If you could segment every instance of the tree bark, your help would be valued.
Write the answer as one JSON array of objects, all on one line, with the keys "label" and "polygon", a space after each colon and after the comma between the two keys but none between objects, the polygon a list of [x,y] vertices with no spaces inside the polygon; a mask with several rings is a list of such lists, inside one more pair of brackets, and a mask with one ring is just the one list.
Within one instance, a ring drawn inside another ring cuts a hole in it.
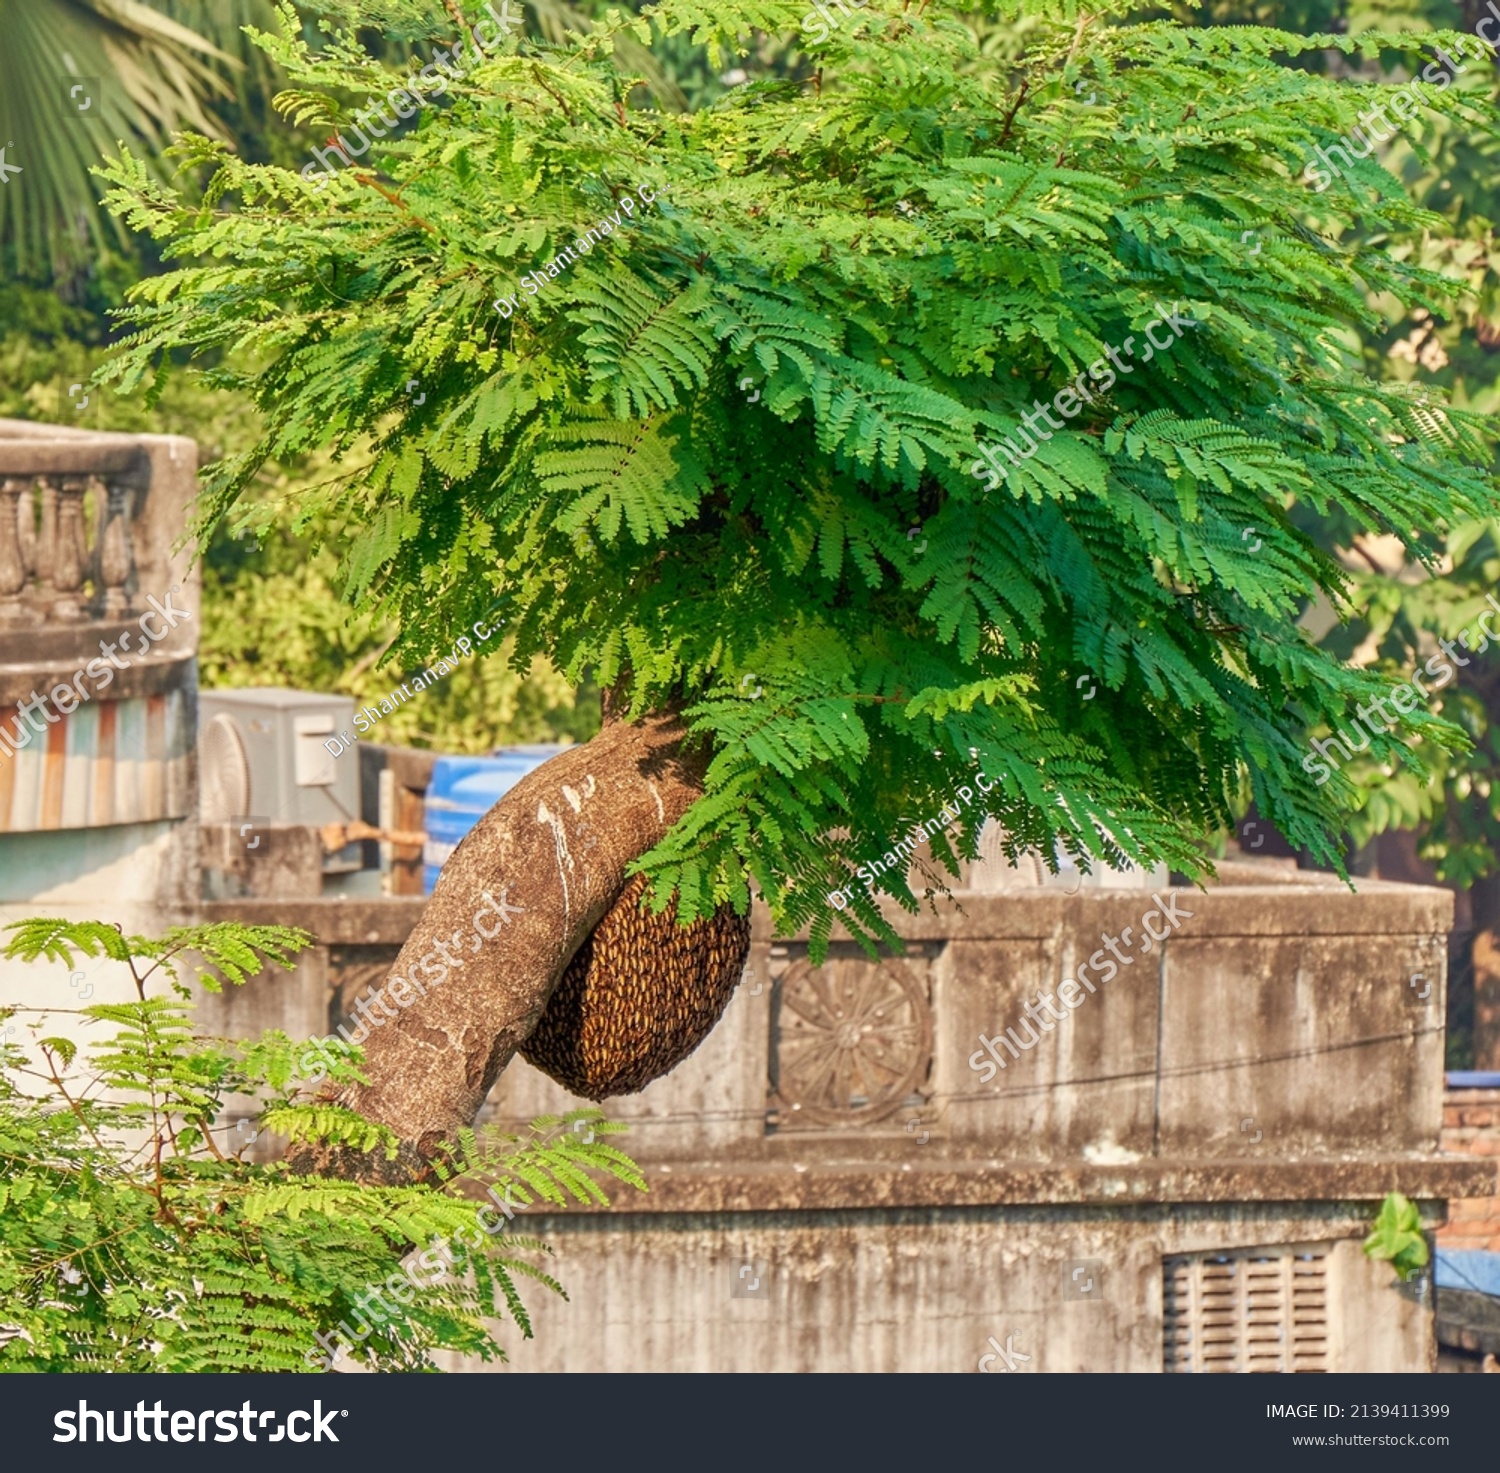
[{"label": "tree bark", "polygon": [[[370,1085],[347,1088],[337,1099],[394,1130],[404,1143],[397,1163],[349,1151],[299,1150],[290,1157],[297,1169],[369,1179],[410,1180],[423,1175],[439,1144],[473,1122],[491,1087],[540,1018],[568,962],[624,889],[626,866],[658,842],[701,793],[706,756],[683,756],[684,729],[674,713],[631,724],[612,719],[607,705],[604,726],[593,740],[563,752],[520,781],[478,822],[445,863],[434,894],[383,986],[385,1019],[370,1005],[368,1036],[361,1040]],[[431,981],[446,957],[452,961],[444,980]]]}]

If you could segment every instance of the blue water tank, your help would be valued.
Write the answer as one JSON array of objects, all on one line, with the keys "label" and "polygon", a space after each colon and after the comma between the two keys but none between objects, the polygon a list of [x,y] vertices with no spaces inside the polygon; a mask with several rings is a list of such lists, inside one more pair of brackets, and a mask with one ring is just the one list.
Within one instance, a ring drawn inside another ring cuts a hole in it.
[{"label": "blue water tank", "polygon": [[424,894],[432,894],[441,868],[463,837],[473,828],[483,814],[526,775],[565,749],[559,745],[535,745],[500,749],[487,756],[443,756],[436,761],[426,795],[424,821]]},{"label": "blue water tank", "polygon": [[1500,1252],[1484,1250],[1453,1250],[1439,1247],[1435,1256],[1434,1279],[1435,1287],[1475,1291],[1500,1299]]}]

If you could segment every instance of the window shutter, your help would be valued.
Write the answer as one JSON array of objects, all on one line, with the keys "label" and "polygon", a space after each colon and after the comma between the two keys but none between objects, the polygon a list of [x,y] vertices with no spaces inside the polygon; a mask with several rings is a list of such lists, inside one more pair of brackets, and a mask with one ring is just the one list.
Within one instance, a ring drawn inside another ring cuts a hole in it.
[{"label": "window shutter", "polygon": [[1169,1257],[1163,1261],[1164,1296],[1164,1370],[1168,1372],[1323,1372],[1327,1371],[1327,1248],[1315,1245],[1260,1248]]}]

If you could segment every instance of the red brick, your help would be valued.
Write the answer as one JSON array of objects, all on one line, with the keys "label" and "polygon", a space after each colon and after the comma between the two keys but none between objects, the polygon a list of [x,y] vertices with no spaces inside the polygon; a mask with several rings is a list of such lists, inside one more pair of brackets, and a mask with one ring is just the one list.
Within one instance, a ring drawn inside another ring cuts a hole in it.
[{"label": "red brick", "polygon": [[1496,1215],[1495,1205],[1492,1199],[1454,1199],[1449,1202],[1449,1216],[1451,1222],[1476,1222],[1486,1220]]},{"label": "red brick", "polygon": [[1474,1139],[1463,1153],[1471,1157],[1480,1158],[1492,1157],[1500,1153],[1500,1135],[1492,1134],[1480,1134]]}]

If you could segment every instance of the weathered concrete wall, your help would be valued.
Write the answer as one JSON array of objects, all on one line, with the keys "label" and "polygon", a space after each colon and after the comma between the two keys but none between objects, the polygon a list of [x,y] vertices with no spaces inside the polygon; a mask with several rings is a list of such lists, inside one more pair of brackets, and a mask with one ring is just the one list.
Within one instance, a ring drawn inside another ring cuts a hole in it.
[{"label": "weathered concrete wall", "polygon": [[[936,915],[892,912],[908,954],[871,963],[852,942],[835,940],[831,961],[856,1013],[866,1000],[899,1009],[900,1049],[883,1054],[904,1087],[863,1107],[802,1098],[776,1070],[795,1019],[788,996],[810,976],[803,938],[775,940],[759,906],[745,979],[717,1028],[686,1063],[639,1094],[607,1101],[608,1114],[637,1128],[630,1147],[644,1159],[695,1159],[707,1152],[776,1160],[820,1145],[877,1154],[921,1143],[924,1154],[1003,1152],[1009,1160],[1262,1159],[1431,1152],[1441,1123],[1444,937],[1453,903],[1446,891],[1361,880],[1357,894],[1321,876],[1299,883],[1172,891],[1183,919],[1174,934],[1122,967],[1033,1045],[986,1081],[971,1065],[981,1040],[1019,1022],[1026,1000],[1056,989],[1110,937],[1138,924],[1151,896],[1117,891],[963,894]],[[378,901],[222,901],[205,906],[206,914],[305,926],[326,946],[357,949],[364,957],[359,992],[381,980],[379,956],[400,946],[424,905],[416,898]],[[519,1060],[492,1092],[484,1118],[510,1125],[581,1102]]]},{"label": "weathered concrete wall", "polygon": [[1163,1260],[1173,1255],[1293,1244],[1325,1255],[1325,1293],[1299,1332],[1327,1369],[1351,1372],[1431,1370],[1430,1313],[1398,1289],[1389,1268],[1370,1264],[1359,1250],[1365,1209],[1349,1204],[1240,1203],[1131,1208],[1055,1205],[542,1216],[518,1218],[517,1230],[540,1235],[555,1251],[545,1264],[569,1293],[568,1303],[538,1291],[526,1294],[537,1334],[528,1342],[510,1325],[501,1332],[510,1371],[1005,1372],[1008,1365],[990,1352],[1004,1347],[1015,1371],[1160,1373],[1165,1367]]},{"label": "weathered concrete wall", "polygon": [[303,899],[320,892],[323,876],[323,848],[316,828],[305,824],[260,821],[253,834],[254,849],[247,848],[247,837],[239,833],[233,823],[205,823],[200,826],[204,897],[213,898]]},{"label": "weathered concrete wall", "polygon": [[[641,1093],[606,1102],[609,1114],[636,1127],[630,1148],[645,1160],[694,1160],[711,1153],[776,1162],[812,1152],[975,1156],[999,1151],[1011,1162],[1377,1157],[1434,1151],[1441,1119],[1441,1065],[1445,932],[1452,904],[1446,892],[1365,880],[1356,894],[1333,882],[1174,891],[1183,919],[1176,933],[1099,986],[1036,1043],[986,1082],[972,1066],[981,1044],[1018,1020],[1027,999],[1056,988],[1108,936],[1137,923],[1149,897],[1116,892],[965,895],[939,915],[893,916],[907,940],[906,957],[870,962],[851,942],[837,942],[824,974],[836,968],[856,1012],[865,996],[899,1012],[902,1055],[891,1070],[910,1090],[861,1105],[799,1100],[776,1066],[795,1023],[787,997],[808,975],[804,940],[774,940],[759,908],[746,977],[716,1030],[685,1064]],[[247,899],[208,904],[205,913],[304,926],[330,947],[361,955],[359,992],[379,982],[381,954],[398,946],[423,908],[421,900],[274,902]],[[485,1118],[508,1125],[581,1103],[519,1060],[496,1085]]]},{"label": "weathered concrete wall", "polygon": [[[917,1083],[888,1111],[835,1110],[808,1128],[870,1138],[928,1137],[934,1147],[959,1151],[1002,1148],[1010,1159],[1224,1157],[1434,1150],[1440,1125],[1444,952],[1452,899],[1443,891],[1366,881],[1355,895],[1337,883],[1232,887],[1174,892],[1183,923],[1170,938],[1121,967],[1029,1049],[984,1074],[970,1067],[982,1041],[1020,1023],[1026,1002],[1056,989],[1110,937],[1138,928],[1151,896],[1108,891],[962,896],[939,916],[891,914],[908,947],[906,958],[872,964],[852,942],[835,942],[833,954],[858,1002],[894,971],[904,972],[929,1043],[927,1057],[898,1060]],[[638,1095],[608,1102],[611,1116],[641,1124],[636,1148],[669,1155],[784,1140],[801,1129],[785,1089],[767,1088],[767,1072],[785,1026],[787,979],[806,974],[804,940],[772,941],[767,918],[759,912],[747,978],[718,1028],[688,1062]],[[490,1119],[511,1122],[578,1103],[530,1067],[517,1064],[503,1076],[489,1102]]]}]

